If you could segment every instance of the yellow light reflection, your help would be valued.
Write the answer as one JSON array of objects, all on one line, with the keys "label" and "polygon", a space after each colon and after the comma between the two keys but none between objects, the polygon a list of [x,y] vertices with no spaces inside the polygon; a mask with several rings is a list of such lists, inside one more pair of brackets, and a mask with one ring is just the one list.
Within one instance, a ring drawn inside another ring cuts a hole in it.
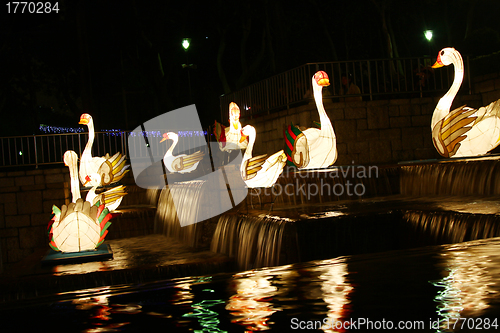
[{"label": "yellow light reflection", "polygon": [[236,275],[233,281],[236,285],[236,294],[230,297],[226,308],[235,317],[231,321],[243,326],[250,331],[257,331],[270,330],[268,321],[271,315],[280,309],[274,308],[270,300],[277,294],[278,288],[272,285],[270,280],[272,276],[267,270],[261,270],[245,276],[241,275]]},{"label": "yellow light reflection", "polygon": [[440,324],[439,328],[445,330],[452,326],[460,318],[472,318],[481,316],[489,306],[488,299],[498,292],[491,274],[488,269],[492,264],[487,255],[481,255],[470,248],[465,251],[452,247],[451,249],[441,254],[441,258],[445,260],[444,266],[444,276],[439,280],[430,282],[440,289],[435,298],[435,302],[437,302],[436,310]]}]

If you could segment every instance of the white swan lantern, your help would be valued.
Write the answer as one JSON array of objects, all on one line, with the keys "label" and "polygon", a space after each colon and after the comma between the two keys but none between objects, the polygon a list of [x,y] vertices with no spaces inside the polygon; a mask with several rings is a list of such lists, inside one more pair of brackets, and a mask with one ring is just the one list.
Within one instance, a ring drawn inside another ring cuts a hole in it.
[{"label": "white swan lantern", "polygon": [[178,135],[173,132],[168,132],[163,135],[161,142],[168,140],[173,140],[173,143],[167,151],[163,159],[164,164],[168,171],[172,173],[188,173],[194,171],[198,166],[200,161],[203,159],[204,153],[200,151],[194,153],[189,155],[184,154],[173,156],[172,153],[174,149],[178,142]]},{"label": "white swan lantern", "polygon": [[249,144],[244,154],[240,170],[243,179],[248,188],[269,187],[274,185],[277,179],[282,172],[286,162],[286,156],[283,150],[279,151],[268,157],[267,154],[252,157],[252,152],[256,137],[256,131],[254,127],[250,125],[248,125],[243,128],[243,134],[249,137]]},{"label": "white swan lantern", "polygon": [[500,144],[500,100],[495,101],[484,107],[477,109],[472,108],[465,105],[450,111],[452,103],[462,83],[464,75],[464,67],[462,58],[459,52],[453,48],[444,48],[438,54],[436,63],[431,67],[436,68],[453,64],[455,73],[452,85],[448,91],[439,101],[434,111],[431,123],[431,127],[433,143],[439,154],[445,157],[455,157],[476,156],[483,155],[496,147]]},{"label": "white swan lantern", "polygon": [[285,150],[287,158],[287,163],[300,169],[326,168],[334,163],[337,159],[336,136],[329,118],[323,106],[322,93],[322,88],[329,85],[329,79],[327,73],[323,71],[318,71],[312,78],[312,83],[314,98],[320,118],[320,128],[309,128],[303,131],[293,124],[289,126],[284,130],[285,146]]},{"label": "white swan lantern", "polygon": [[248,140],[247,136],[243,134],[242,126],[239,120],[240,118],[240,110],[238,106],[235,102],[231,102],[229,106],[229,119],[230,125],[226,127],[219,123],[215,122],[214,130],[214,134],[219,144],[220,150],[229,152],[233,150],[239,150],[247,148],[248,144]]}]

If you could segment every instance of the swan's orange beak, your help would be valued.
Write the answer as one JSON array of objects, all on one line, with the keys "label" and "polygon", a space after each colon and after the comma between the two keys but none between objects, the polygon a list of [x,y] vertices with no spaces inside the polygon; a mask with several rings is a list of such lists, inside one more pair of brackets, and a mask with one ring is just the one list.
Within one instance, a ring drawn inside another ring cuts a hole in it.
[{"label": "swan's orange beak", "polygon": [[315,73],[314,78],[319,86],[328,86],[330,85],[328,76],[326,72],[322,71],[319,71]]},{"label": "swan's orange beak", "polygon": [[168,135],[166,132],[164,135],[163,133],[163,137],[160,142],[160,143],[164,141],[169,139]]},{"label": "swan's orange beak", "polygon": [[85,178],[85,184],[84,182],[83,186],[87,186],[85,185],[91,181],[91,180],[89,176],[87,175]]},{"label": "swan's orange beak", "polygon": [[80,118],[79,124],[87,125],[89,122],[89,115],[87,114],[82,114]]},{"label": "swan's orange beak", "polygon": [[440,55],[441,54],[438,54],[436,63],[430,67],[435,68],[439,68],[444,66],[444,65],[441,60]]}]

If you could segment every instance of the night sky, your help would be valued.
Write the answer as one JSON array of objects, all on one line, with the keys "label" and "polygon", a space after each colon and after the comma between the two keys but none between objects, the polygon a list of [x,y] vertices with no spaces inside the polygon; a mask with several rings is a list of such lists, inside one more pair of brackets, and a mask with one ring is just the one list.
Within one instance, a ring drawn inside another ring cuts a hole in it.
[{"label": "night sky", "polygon": [[[500,52],[500,0],[422,0],[418,1],[366,0],[347,1],[329,0],[310,0],[302,1],[266,0],[247,2],[217,1],[100,1],[57,1],[59,12],[36,14],[8,13],[7,1],[2,5],[0,49],[2,76],[0,92],[1,136],[37,134],[39,124],[58,126],[77,127],[80,113],[87,112],[93,115],[97,129],[132,129],[149,118],[195,102],[204,127],[220,119],[219,96],[308,62],[436,55],[444,46],[453,46],[466,55],[477,57]],[[434,39],[430,44],[422,35],[425,29],[434,30]],[[184,37],[191,37],[191,46],[187,52],[180,46]],[[196,65],[196,69],[182,69],[184,63]],[[392,50],[388,49],[387,36],[391,39]]]}]

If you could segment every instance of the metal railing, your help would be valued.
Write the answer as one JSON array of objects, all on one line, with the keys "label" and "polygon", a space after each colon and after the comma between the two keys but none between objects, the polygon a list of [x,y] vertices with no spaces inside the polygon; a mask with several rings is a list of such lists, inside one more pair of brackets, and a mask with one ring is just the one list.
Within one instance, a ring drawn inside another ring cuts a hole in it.
[{"label": "metal railing", "polygon": [[[80,157],[88,141],[88,132],[83,133],[47,134],[27,136],[0,137],[0,168],[5,167],[32,166],[38,167],[43,165],[62,164],[65,151],[74,150]],[[92,148],[92,156],[105,156],[107,152],[111,155],[117,152],[123,152],[128,158],[131,153],[136,157],[148,157],[152,154],[164,154],[172,142],[158,144],[162,137],[162,132],[144,132],[140,133],[152,144],[135,144],[129,148],[128,139],[129,135],[136,135],[137,133],[126,131],[107,131],[105,132],[95,132],[95,138]],[[207,142],[209,131],[185,131],[179,134],[179,141],[173,152],[174,156],[180,153],[189,154],[205,146]],[[135,143],[139,141],[135,140],[131,141]]]},{"label": "metal railing", "polygon": [[[343,101],[347,97],[367,100],[401,98],[414,98],[430,96],[434,96],[447,90],[453,81],[454,73],[454,67],[450,66],[434,70],[430,67],[436,60],[429,57],[414,57],[410,58],[384,59],[309,63],[261,81],[240,90],[220,97],[221,118],[223,122],[228,122],[229,102],[236,102],[240,108],[240,118],[246,119],[265,114],[290,108],[308,102],[312,99],[311,88],[311,79],[315,72],[322,70],[328,74],[330,79],[330,86],[323,89],[323,98],[335,101]],[[340,77],[344,74],[351,75],[353,83],[360,88],[361,94],[355,95],[341,95],[342,82]],[[469,68],[469,57],[464,57],[466,73],[462,88],[471,93],[471,88]]]}]

